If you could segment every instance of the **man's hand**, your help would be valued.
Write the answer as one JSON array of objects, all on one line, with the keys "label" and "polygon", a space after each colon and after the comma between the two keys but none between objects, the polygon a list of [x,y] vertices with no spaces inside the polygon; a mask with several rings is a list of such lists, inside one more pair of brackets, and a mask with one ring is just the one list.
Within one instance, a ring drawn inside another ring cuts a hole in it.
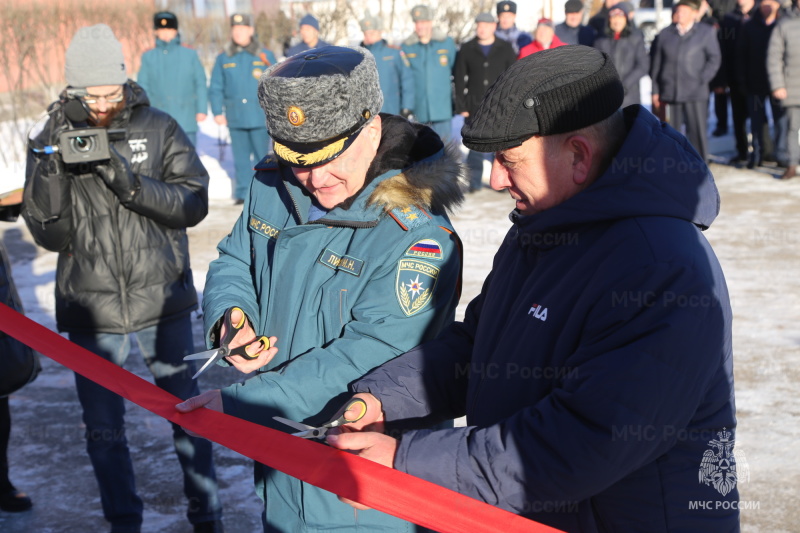
[{"label": "man's hand", "polygon": [[110,159],[108,163],[98,164],[96,168],[97,173],[111,190],[116,194],[122,204],[126,204],[131,201],[140,189],[140,185],[139,181],[131,169],[127,160],[125,160],[113,146],[109,143]]},{"label": "man's hand", "polygon": [[787,98],[788,94],[788,92],[786,88],[780,88],[773,91],[773,97],[778,100],[783,100]]},{"label": "man's hand", "polygon": [[[363,417],[355,422],[345,424],[337,428],[344,432],[360,431],[365,430],[379,432],[383,432],[384,415],[381,402],[373,395],[369,393],[357,393],[349,401],[356,398],[362,399],[367,405],[366,412]],[[346,411],[344,416],[346,420],[352,420],[356,418],[360,415],[360,409],[357,405]],[[339,432],[334,429],[334,434]]]},{"label": "man's hand", "polygon": [[[247,344],[246,350],[249,356],[259,355],[254,359],[247,359],[238,355],[227,356],[225,359],[229,362],[238,370],[243,373],[248,374],[256,370],[269,363],[277,353],[278,349],[275,345],[277,341],[277,337],[270,337],[270,349],[263,350],[260,342],[256,341],[248,345],[257,335],[242,310],[237,308],[232,311],[231,316],[231,322],[237,323],[244,319],[244,325],[238,332],[231,342],[229,348],[234,349]],[[226,325],[223,323],[220,329],[220,338],[225,338],[226,332]]]},{"label": "man's hand", "polygon": [[226,115],[216,115],[214,118],[215,123],[222,126],[227,126],[227,120],[225,116]]},{"label": "man's hand", "polygon": [[[176,405],[176,410],[182,413],[188,413],[203,407],[219,412],[223,412],[223,407],[220,389],[213,389],[205,392],[197,396],[188,399]],[[203,437],[185,429],[186,433],[193,437],[201,438]]]},{"label": "man's hand", "polygon": [[196,113],[196,122],[200,123],[206,120],[207,116],[207,114],[205,113]]},{"label": "man's hand", "polygon": [[652,106],[654,109],[659,108],[661,104],[660,99],[660,95],[658,94],[652,94],[651,96],[651,100]]},{"label": "man's hand", "polygon": [[[394,461],[398,444],[397,440],[381,433],[371,432],[353,432],[343,433],[329,432],[326,441],[330,446],[343,450],[348,450],[360,456],[388,467],[393,468]],[[369,507],[339,496],[340,501],[346,503],[359,510],[369,509]]]}]

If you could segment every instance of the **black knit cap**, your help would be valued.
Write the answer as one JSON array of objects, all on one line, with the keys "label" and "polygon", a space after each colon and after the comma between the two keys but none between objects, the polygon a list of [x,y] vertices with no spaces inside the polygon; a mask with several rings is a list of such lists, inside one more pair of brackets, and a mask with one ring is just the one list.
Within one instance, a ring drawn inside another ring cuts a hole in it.
[{"label": "black knit cap", "polygon": [[622,104],[624,92],[619,76],[608,55],[594,48],[578,45],[543,50],[518,60],[502,74],[486,93],[475,115],[469,119],[462,129],[463,144],[468,148],[480,152],[493,152],[518,146],[535,134],[544,136],[575,131],[599,122],[613,114]]}]

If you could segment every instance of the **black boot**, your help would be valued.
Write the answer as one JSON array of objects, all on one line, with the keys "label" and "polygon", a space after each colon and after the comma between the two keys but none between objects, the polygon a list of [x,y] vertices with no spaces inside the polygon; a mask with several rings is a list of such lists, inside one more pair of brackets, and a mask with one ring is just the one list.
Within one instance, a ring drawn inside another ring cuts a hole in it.
[{"label": "black boot", "polygon": [[27,495],[12,488],[11,490],[0,494],[0,510],[7,512],[21,512],[26,511],[32,508],[32,501]]}]

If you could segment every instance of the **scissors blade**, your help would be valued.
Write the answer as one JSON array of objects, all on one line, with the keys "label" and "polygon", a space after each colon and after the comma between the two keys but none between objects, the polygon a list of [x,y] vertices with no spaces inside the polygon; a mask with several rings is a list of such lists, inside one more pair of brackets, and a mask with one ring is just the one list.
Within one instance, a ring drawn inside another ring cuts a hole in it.
[{"label": "scissors blade", "polygon": [[292,428],[296,430],[303,430],[300,432],[306,432],[315,428],[311,426],[278,416],[274,416],[273,419]]},{"label": "scissors blade", "polygon": [[198,371],[193,377],[192,379],[195,379],[206,370],[212,366],[216,362],[223,358],[225,353],[224,350],[217,350],[217,353],[208,359],[208,360]]},{"label": "scissors blade", "polygon": [[309,439],[323,439],[326,435],[329,428],[325,427],[320,427],[318,428],[312,427],[306,430],[291,434],[294,436]]},{"label": "scissors blade", "polygon": [[210,350],[188,355],[183,358],[184,361],[194,360],[205,359],[211,358],[219,352],[219,348],[215,348]]}]

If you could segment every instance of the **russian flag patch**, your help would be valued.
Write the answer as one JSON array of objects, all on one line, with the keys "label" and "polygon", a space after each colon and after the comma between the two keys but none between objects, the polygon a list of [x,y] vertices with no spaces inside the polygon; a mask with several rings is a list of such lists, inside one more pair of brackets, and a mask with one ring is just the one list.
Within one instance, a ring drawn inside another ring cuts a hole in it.
[{"label": "russian flag patch", "polygon": [[408,249],[405,254],[407,256],[431,259],[436,260],[442,260],[442,249],[439,243],[432,239],[425,239],[417,242]]}]

